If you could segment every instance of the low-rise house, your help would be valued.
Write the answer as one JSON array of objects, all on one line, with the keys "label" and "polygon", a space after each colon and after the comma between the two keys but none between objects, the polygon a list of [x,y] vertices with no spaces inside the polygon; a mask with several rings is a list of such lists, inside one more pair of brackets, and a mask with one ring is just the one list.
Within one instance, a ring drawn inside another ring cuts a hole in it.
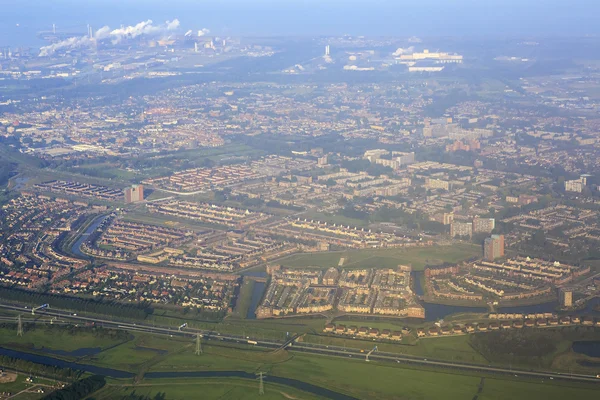
[{"label": "low-rise house", "polygon": [[524,323],[525,327],[534,327],[535,325],[535,320],[533,319],[527,319]]},{"label": "low-rise house", "polygon": [[515,321],[514,320],[513,326],[514,328],[519,329],[523,328],[524,324],[523,325],[523,321],[519,320]]},{"label": "low-rise house", "polygon": [[566,316],[559,318],[559,323],[562,325],[568,325],[572,322],[571,321],[570,317]]}]

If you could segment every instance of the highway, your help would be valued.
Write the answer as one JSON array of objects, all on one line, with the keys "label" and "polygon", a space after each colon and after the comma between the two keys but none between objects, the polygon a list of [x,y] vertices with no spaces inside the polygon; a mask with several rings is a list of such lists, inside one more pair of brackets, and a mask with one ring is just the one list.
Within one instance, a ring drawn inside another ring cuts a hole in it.
[{"label": "highway", "polygon": [[[287,351],[315,354],[326,356],[359,359],[364,361],[366,354],[359,349],[353,348],[297,342],[292,340],[282,341],[273,341],[233,335],[225,335],[212,331],[204,331],[187,327],[180,330],[176,327],[160,326],[94,317],[88,317],[76,314],[69,311],[45,308],[37,311],[35,315],[55,317],[85,323],[93,323],[112,328],[149,333],[192,338],[199,334],[202,335],[203,340],[212,340],[233,343],[248,344],[258,347],[275,350],[280,349],[285,346]],[[553,372],[517,369],[430,359],[380,351],[373,353],[368,357],[370,361],[392,362],[424,367],[449,369],[459,371],[477,373],[510,375],[515,377],[578,382],[591,382],[600,385],[600,379],[593,375],[575,374],[564,374]],[[31,308],[20,305],[0,304],[0,309],[6,309],[18,312],[31,314]]]}]

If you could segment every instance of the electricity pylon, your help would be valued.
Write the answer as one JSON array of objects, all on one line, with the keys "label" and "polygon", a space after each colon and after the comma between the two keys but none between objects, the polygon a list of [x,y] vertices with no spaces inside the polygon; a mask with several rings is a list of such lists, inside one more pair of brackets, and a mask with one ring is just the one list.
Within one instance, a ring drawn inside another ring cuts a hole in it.
[{"label": "electricity pylon", "polygon": [[17,336],[22,337],[23,335],[23,327],[22,322],[21,315],[18,315],[17,334]]},{"label": "electricity pylon", "polygon": [[259,376],[259,395],[264,395],[264,385],[263,380],[264,374],[263,372],[259,372],[257,375]]},{"label": "electricity pylon", "polygon": [[203,350],[202,352],[201,340],[201,336],[202,335],[198,334],[196,336],[196,347],[195,354],[198,355],[202,354]]}]

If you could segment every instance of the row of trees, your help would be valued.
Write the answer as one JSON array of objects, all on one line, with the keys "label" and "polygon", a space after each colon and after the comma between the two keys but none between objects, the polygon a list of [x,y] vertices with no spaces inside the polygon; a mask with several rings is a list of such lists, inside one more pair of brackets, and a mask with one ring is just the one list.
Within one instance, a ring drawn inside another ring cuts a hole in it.
[{"label": "row of trees", "polygon": [[17,288],[3,288],[0,292],[0,298],[14,302],[30,304],[35,305],[48,304],[52,307],[69,310],[90,312],[91,313],[108,315],[116,317],[124,317],[136,319],[144,319],[154,311],[152,307],[147,303],[142,303],[126,304],[113,301],[101,301],[61,295],[35,292],[25,290]]},{"label": "row of trees", "polygon": [[92,375],[92,376],[79,380],[59,390],[53,392],[43,397],[43,400],[77,400],[86,398],[91,394],[99,390],[106,385],[106,380],[103,376],[97,375]]},{"label": "row of trees", "polygon": [[0,355],[0,366],[3,368],[7,368],[32,374],[54,378],[60,380],[65,380],[78,379],[83,372],[75,370],[40,364],[18,358]]}]

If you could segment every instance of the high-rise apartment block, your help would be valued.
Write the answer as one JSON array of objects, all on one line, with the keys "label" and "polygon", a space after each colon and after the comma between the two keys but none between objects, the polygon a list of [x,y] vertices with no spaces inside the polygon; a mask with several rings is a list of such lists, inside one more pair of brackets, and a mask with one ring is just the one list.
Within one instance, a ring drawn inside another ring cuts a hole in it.
[{"label": "high-rise apartment block", "polygon": [[495,219],[493,218],[483,218],[475,217],[473,220],[473,231],[476,233],[490,233],[494,230],[495,226]]},{"label": "high-rise apartment block", "polygon": [[485,239],[484,244],[484,258],[487,260],[492,261],[496,259],[504,256],[504,235],[497,235],[495,234],[490,237]]},{"label": "high-rise apartment block", "polygon": [[450,227],[451,232],[450,233],[452,237],[472,237],[473,231],[473,224],[470,222],[457,222],[455,221],[451,223]]},{"label": "high-rise apartment block", "polygon": [[143,190],[143,186],[141,185],[133,185],[130,187],[125,189],[124,193],[125,197],[125,202],[128,203],[143,201],[144,197]]}]

